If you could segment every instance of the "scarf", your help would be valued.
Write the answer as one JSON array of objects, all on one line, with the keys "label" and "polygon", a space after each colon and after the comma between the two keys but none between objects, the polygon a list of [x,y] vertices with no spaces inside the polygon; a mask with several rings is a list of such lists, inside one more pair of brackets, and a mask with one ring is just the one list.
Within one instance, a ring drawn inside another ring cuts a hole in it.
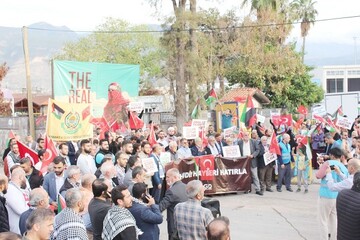
[{"label": "scarf", "polygon": [[111,240],[116,237],[119,233],[125,230],[126,228],[134,226],[136,230],[136,234],[137,236],[142,234],[143,233],[136,225],[136,221],[133,216],[128,209],[114,205],[109,209],[109,210],[104,220],[102,236],[103,240]]}]

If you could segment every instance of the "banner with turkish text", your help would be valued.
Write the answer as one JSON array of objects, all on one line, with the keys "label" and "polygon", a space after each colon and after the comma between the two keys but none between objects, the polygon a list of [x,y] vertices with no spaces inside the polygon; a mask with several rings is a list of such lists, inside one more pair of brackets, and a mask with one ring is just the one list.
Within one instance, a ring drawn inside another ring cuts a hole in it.
[{"label": "banner with turkish text", "polygon": [[46,132],[48,137],[49,137],[55,141],[67,141],[74,140],[72,141],[80,140],[92,137],[93,133],[93,127],[90,121],[91,116],[89,110],[91,105],[87,104],[74,104],[66,103],[49,99],[47,117]]},{"label": "banner with turkish text", "polygon": [[182,180],[185,184],[192,180],[198,179],[202,181],[206,190],[205,189],[205,194],[209,195],[213,194],[243,191],[247,191],[251,189],[251,174],[250,167],[251,159],[247,158],[228,159],[221,157],[217,157],[213,158],[214,162],[212,162],[212,158],[208,155],[202,157],[196,161],[187,161],[183,160],[178,163],[172,162],[166,165],[164,169],[168,170],[171,168],[177,168],[182,176]]}]

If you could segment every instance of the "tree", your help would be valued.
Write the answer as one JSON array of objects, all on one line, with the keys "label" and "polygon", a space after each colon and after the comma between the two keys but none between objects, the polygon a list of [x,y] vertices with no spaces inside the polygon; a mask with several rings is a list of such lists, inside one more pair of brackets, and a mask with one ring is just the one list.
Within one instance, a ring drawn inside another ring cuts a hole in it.
[{"label": "tree", "polygon": [[[11,105],[10,107],[10,102],[6,101],[5,101],[3,92],[2,91],[0,87],[0,116],[11,116],[12,114]],[[0,86],[1,88],[1,83],[2,81],[5,77],[8,72],[9,68],[6,63],[2,63],[4,64],[0,65]]]},{"label": "tree", "polygon": [[297,17],[297,20],[301,20],[301,35],[303,39],[302,50],[302,60],[304,63],[305,47],[305,42],[306,36],[307,36],[311,26],[311,24],[314,24],[314,22],[318,13],[314,6],[316,2],[312,0],[294,0],[294,2],[292,2],[291,6]]},{"label": "tree", "polygon": [[247,26],[254,25],[251,30],[243,29],[241,31],[240,38],[235,41],[233,45],[233,56],[227,60],[226,72],[226,76],[231,84],[236,84],[241,83],[248,87],[260,88],[270,99],[272,107],[283,107],[294,108],[301,102],[306,106],[321,100],[323,96],[321,88],[310,82],[309,68],[302,63],[300,55],[295,50],[295,44],[289,43],[286,44],[278,42],[279,36],[286,35],[281,28],[274,26],[262,27],[269,22],[276,22],[282,17],[272,11],[262,11],[262,18],[255,21],[249,17],[245,19],[243,24]]},{"label": "tree", "polygon": [[97,31],[89,35],[82,38],[76,42],[70,42],[66,44],[62,50],[62,52],[54,57],[56,59],[63,59],[77,61],[102,62],[129,64],[140,64],[140,76],[141,74],[140,84],[148,86],[147,82],[151,79],[155,77],[161,76],[161,68],[160,63],[163,56],[162,51],[160,47],[159,36],[155,34],[145,32],[151,30],[148,26],[142,25],[131,25],[127,22],[120,19],[111,18],[107,18],[105,22],[96,28]]}]

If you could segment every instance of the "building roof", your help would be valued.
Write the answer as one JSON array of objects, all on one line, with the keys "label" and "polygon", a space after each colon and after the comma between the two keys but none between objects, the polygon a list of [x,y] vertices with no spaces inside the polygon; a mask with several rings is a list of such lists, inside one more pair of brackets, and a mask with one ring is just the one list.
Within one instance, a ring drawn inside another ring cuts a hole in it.
[{"label": "building roof", "polygon": [[238,97],[244,97],[246,98],[249,94],[254,96],[253,97],[253,98],[263,105],[265,104],[269,104],[271,102],[270,101],[265,95],[263,92],[256,88],[233,88],[223,96],[220,100],[222,102],[233,102],[236,100],[233,98]]},{"label": "building roof", "polygon": [[[33,103],[34,103],[39,106],[43,106],[48,105],[48,99],[51,98],[51,95],[33,95],[32,97]],[[21,101],[26,100],[27,100],[27,95],[23,93],[14,93],[13,95],[15,104]]]}]

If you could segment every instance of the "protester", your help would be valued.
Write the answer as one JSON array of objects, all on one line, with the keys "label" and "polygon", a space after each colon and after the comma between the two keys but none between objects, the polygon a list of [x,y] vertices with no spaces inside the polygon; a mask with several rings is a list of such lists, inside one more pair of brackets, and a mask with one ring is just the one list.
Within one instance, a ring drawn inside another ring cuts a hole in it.
[{"label": "protester", "polygon": [[154,144],[153,146],[153,150],[151,156],[153,159],[157,167],[158,171],[154,173],[154,174],[151,179],[152,179],[152,184],[153,186],[151,194],[154,198],[156,203],[159,203],[161,198],[161,192],[163,185],[163,181],[165,177],[165,169],[160,160],[160,154],[162,151],[162,147],[158,144]]},{"label": "protester", "polygon": [[110,154],[112,158],[113,164],[115,163],[115,157],[113,153],[109,150],[109,143],[107,139],[101,139],[99,143],[100,144],[100,148],[98,152],[96,153],[95,158],[96,168],[99,168],[101,165],[101,163],[105,155]]},{"label": "protester", "polygon": [[170,141],[169,143],[167,152],[171,153],[170,154],[170,160],[173,162],[178,160],[178,156],[177,151],[178,149],[177,142],[173,141]]},{"label": "protester", "polygon": [[110,208],[104,219],[103,225],[102,238],[104,240],[114,240],[112,239],[121,240],[134,240],[138,239],[138,235],[142,234],[141,230],[136,227],[136,222],[133,216],[128,209],[132,206],[132,197],[129,191],[125,185],[120,185],[112,189],[111,193],[111,197],[114,205]]},{"label": "protester", "polygon": [[65,162],[67,166],[67,167],[71,165],[70,159],[68,155],[69,153],[69,148],[67,144],[65,143],[60,143],[59,148],[59,156],[60,156],[64,158],[65,158]]},{"label": "protester", "polygon": [[147,187],[145,183],[135,183],[132,190],[132,194],[134,198],[131,208],[128,209],[135,218],[137,227],[144,232],[139,236],[139,240],[159,240],[160,232],[158,225],[163,222],[163,218],[158,205],[155,204],[155,199],[146,193]]},{"label": "protester", "polygon": [[49,207],[49,197],[47,192],[42,188],[34,188],[30,193],[29,200],[29,204],[30,208],[26,211],[21,214],[20,216],[19,223],[19,227],[21,235],[23,235],[26,231],[26,222],[30,215],[34,210],[39,208],[46,209]]},{"label": "protester", "polygon": [[207,152],[209,151],[203,146],[203,141],[200,137],[196,137],[194,141],[195,142],[195,146],[191,147],[191,150],[192,156],[201,156],[211,154],[211,152]]},{"label": "protester", "polygon": [[46,190],[49,196],[50,204],[55,208],[57,208],[57,196],[59,193],[60,189],[63,185],[65,181],[65,176],[64,172],[65,168],[65,161],[63,157],[58,156],[54,158],[53,163],[54,172],[48,173],[44,178],[43,188]]},{"label": "protester", "polygon": [[44,138],[40,137],[41,138],[38,138],[36,142],[37,142],[35,151],[38,152],[41,150],[44,150],[45,148],[45,142]]},{"label": "protester", "polygon": [[25,157],[21,159],[19,163],[23,170],[25,171],[26,177],[29,183],[31,189],[34,189],[40,187],[43,183],[43,176],[41,172],[40,172],[32,166],[32,163],[29,157]]},{"label": "protester", "polygon": [[186,202],[179,203],[175,206],[174,219],[175,228],[177,229],[178,233],[180,239],[206,239],[206,229],[208,225],[214,218],[210,210],[201,206],[201,201],[204,197],[205,189],[201,181],[197,180],[192,180],[187,184],[186,189],[186,193],[189,198]]},{"label": "protester", "polygon": [[82,175],[83,175],[87,173],[91,173],[94,174],[97,168],[96,167],[95,162],[92,156],[90,155],[91,151],[91,144],[89,140],[85,139],[83,140],[82,140],[80,144],[81,148],[81,153],[78,158],[77,160],[77,164],[75,165],[79,166]]},{"label": "protester", "polygon": [[130,156],[128,161],[128,165],[129,167],[125,174],[124,180],[124,184],[125,186],[129,186],[132,182],[132,172],[135,167],[141,167],[142,165],[140,158],[139,159],[138,155],[133,155],[135,156]]},{"label": "protester", "polygon": [[208,138],[208,144],[206,148],[207,148],[206,151],[207,152],[215,156],[218,156],[220,154],[216,146],[216,141],[214,136],[212,135],[211,134]]},{"label": "protester", "polygon": [[193,158],[191,151],[190,147],[189,149],[189,144],[187,139],[183,138],[180,141],[181,146],[179,148],[177,151],[178,159],[181,160],[188,160]]},{"label": "protester", "polygon": [[135,167],[132,172],[132,182],[129,184],[128,189],[131,195],[132,195],[132,190],[133,186],[137,183],[144,183],[145,179],[145,169],[143,167],[137,166],[139,167]]},{"label": "protester", "polygon": [[7,154],[6,158],[4,160],[4,171],[6,176],[10,177],[11,175],[10,171],[13,166],[15,165],[19,165],[20,159],[19,149],[18,145],[15,140],[15,143],[12,143],[10,146],[10,150]]},{"label": "protester", "polygon": [[65,198],[66,193],[69,189],[74,188],[78,188],[80,187],[81,175],[80,169],[78,166],[72,165],[67,169],[67,177],[64,182],[59,191],[60,194]]},{"label": "protester", "polygon": [[340,168],[338,166],[334,166],[334,170],[341,180],[340,182],[334,182],[332,171],[333,171],[330,166],[327,166],[326,172],[326,176],[327,186],[331,191],[337,191],[339,192],[344,189],[350,189],[353,185],[353,178],[354,174],[360,170],[360,160],[358,159],[351,159],[348,163],[348,171],[349,175],[347,176],[341,172]]},{"label": "protester", "polygon": [[228,219],[225,220],[224,217],[222,218],[217,218],[210,222],[208,226],[207,236],[207,240],[230,240],[230,231],[229,226]]},{"label": "protester", "polygon": [[26,188],[27,188],[26,181],[25,173],[23,169],[19,167],[13,170],[11,180],[8,185],[7,193],[5,194],[7,211],[8,211],[10,231],[16,233],[20,234],[19,223],[20,215],[24,212],[29,209],[28,203],[29,205],[29,193]]},{"label": "protester", "polygon": [[259,173],[260,190],[263,194],[265,190],[269,192],[273,192],[272,188],[271,190],[272,184],[272,179],[273,167],[275,163],[276,160],[272,162],[265,165],[264,154],[269,152],[269,146],[267,143],[267,135],[266,137],[265,135],[261,137],[260,142],[258,145],[259,153],[257,157],[257,161]]},{"label": "protester", "polygon": [[169,186],[163,198],[159,204],[160,211],[167,210],[167,225],[169,240],[171,239],[171,237],[176,230],[174,223],[174,208],[178,203],[187,201],[188,199],[186,192],[186,185],[181,181],[181,177],[178,169],[174,168],[170,168],[166,173],[166,181]]},{"label": "protester", "polygon": [[297,188],[296,192],[300,192],[301,190],[301,186],[303,180],[304,182],[304,189],[305,187],[304,193],[308,193],[308,181],[309,165],[309,160],[306,153],[306,148],[304,145],[300,145],[300,146],[297,150],[296,158],[295,160],[295,164],[294,175],[297,176]]},{"label": "protester", "polygon": [[26,222],[26,232],[24,235],[23,239],[26,240],[41,240],[50,239],[50,236],[54,228],[53,224],[54,220],[54,213],[49,209],[42,208],[38,208],[31,212]]},{"label": "protester", "polygon": [[96,179],[92,184],[92,191],[94,196],[92,200],[90,202],[88,208],[92,226],[93,228],[93,239],[96,240],[102,240],[101,236],[103,228],[103,222],[106,215],[108,211],[111,207],[111,196],[108,189],[108,185],[106,183],[107,180],[103,179]]},{"label": "protester", "polygon": [[8,212],[6,206],[6,198],[3,196],[7,193],[8,187],[8,179],[5,175],[1,174],[0,175],[0,233],[10,231],[9,220]]},{"label": "protester", "polygon": [[124,180],[126,172],[126,167],[128,160],[128,155],[121,151],[118,151],[115,155],[115,160],[116,162],[115,167],[117,179],[119,184],[124,184]]},{"label": "protester", "polygon": [[66,204],[66,208],[61,211],[55,218],[54,225],[54,230],[51,235],[51,239],[62,240],[73,239],[84,240],[88,240],[88,238],[83,220],[78,214],[84,210],[84,206],[83,199],[84,197],[81,191],[77,188],[72,188],[67,191],[65,197]]},{"label": "protester", "polygon": [[290,184],[291,184],[291,166],[290,162],[294,162],[294,159],[291,151],[291,147],[289,143],[290,141],[290,135],[286,134],[283,134],[283,138],[281,142],[279,144],[281,155],[277,155],[278,161],[278,170],[277,191],[281,192],[282,185],[282,181],[284,180],[286,188],[286,190],[291,192],[293,191]]},{"label": "protester", "polygon": [[113,161],[108,161],[103,164],[102,164],[100,168],[102,173],[101,178],[107,179],[112,185],[112,187],[119,185],[118,179],[117,179],[116,175],[116,171],[115,167],[112,162]]}]

